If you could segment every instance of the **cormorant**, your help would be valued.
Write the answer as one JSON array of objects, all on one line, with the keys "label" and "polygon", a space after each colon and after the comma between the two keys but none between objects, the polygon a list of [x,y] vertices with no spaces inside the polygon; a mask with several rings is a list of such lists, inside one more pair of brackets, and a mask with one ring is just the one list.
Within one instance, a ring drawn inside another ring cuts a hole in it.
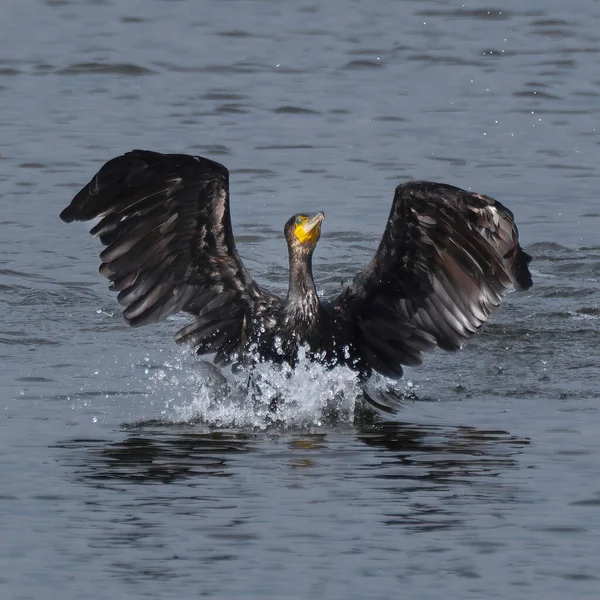
[{"label": "cormorant", "polygon": [[265,360],[295,364],[300,347],[306,348],[310,357],[328,366],[344,364],[366,376],[375,371],[392,378],[402,377],[402,366],[422,363],[422,352],[437,346],[445,350],[459,350],[499,304],[504,293],[511,284],[521,291],[533,285],[528,267],[531,258],[521,249],[512,212],[494,199],[448,185],[416,180],[398,185],[384,234],[372,260],[336,297],[324,303],[317,294],[312,273],[312,256],[319,238],[324,214],[292,216],[283,227],[289,254],[289,289],[286,299],[276,297],[255,282],[247,272],[235,247],[229,208],[228,169],[205,157],[134,150],[107,162],[59,216],[66,222],[102,219],[90,232],[106,246],[101,255],[100,273],[111,281],[110,289],[117,292],[126,323],[133,327],[161,321],[182,310],[193,315],[195,319],[176,334],[176,340],[191,345],[199,355],[213,353],[215,365],[244,364]]}]

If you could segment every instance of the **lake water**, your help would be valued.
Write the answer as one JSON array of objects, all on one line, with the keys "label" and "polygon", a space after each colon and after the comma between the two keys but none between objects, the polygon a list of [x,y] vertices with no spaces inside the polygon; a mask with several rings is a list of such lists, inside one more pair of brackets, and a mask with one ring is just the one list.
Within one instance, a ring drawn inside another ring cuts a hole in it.
[{"label": "lake water", "polygon": [[[600,4],[593,0],[465,3],[436,0],[329,1],[6,0],[0,24],[0,288],[2,295],[0,330],[0,596],[4,599],[209,598],[388,599],[597,599],[600,595],[600,206],[597,193],[600,150]],[[353,418],[359,390],[351,374],[302,364],[290,377],[265,367],[258,385],[284,395],[278,423],[271,423],[260,395],[241,393],[231,376],[225,392],[212,373],[171,341],[186,317],[136,331],[124,328],[115,298],[97,273],[99,245],[82,225],[64,226],[57,215],[106,160],[134,147],[207,155],[230,168],[234,228],[244,262],[255,278],[281,292],[288,282],[283,223],[294,212],[323,210],[328,214],[314,264],[319,288],[332,289],[368,261],[383,230],[395,185],[410,178],[442,181],[497,197],[514,211],[526,250],[533,256],[534,287],[525,294],[509,294],[501,310],[460,354],[434,353],[390,391],[383,380],[371,384],[382,399],[402,398],[384,424]]]}]

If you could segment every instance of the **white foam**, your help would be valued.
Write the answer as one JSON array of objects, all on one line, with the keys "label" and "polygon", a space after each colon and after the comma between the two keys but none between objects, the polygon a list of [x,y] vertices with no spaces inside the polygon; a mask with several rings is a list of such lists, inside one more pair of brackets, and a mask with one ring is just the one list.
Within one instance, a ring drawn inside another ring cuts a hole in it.
[{"label": "white foam", "polygon": [[218,427],[247,427],[264,429],[275,424],[282,427],[312,427],[330,423],[353,423],[355,404],[363,395],[355,373],[345,366],[327,370],[322,365],[309,361],[302,353],[296,367],[263,363],[256,365],[251,372],[234,373],[229,369],[222,372],[212,364],[202,361],[190,365],[190,360],[183,356],[174,364],[169,364],[153,371],[150,379],[153,392],[166,395],[166,406],[162,414],[167,421],[205,424]]}]

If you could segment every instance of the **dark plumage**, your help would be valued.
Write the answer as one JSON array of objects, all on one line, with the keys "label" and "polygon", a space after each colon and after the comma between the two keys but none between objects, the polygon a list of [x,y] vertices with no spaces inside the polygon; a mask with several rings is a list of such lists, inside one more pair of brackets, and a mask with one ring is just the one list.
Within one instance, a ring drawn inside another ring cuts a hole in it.
[{"label": "dark plumage", "polygon": [[100,273],[108,278],[122,305],[125,321],[133,327],[161,321],[181,310],[194,315],[194,320],[176,334],[176,340],[192,345],[198,354],[214,353],[216,365],[270,360],[295,364],[299,347],[306,346],[313,358],[327,365],[345,364],[366,376],[374,370],[392,378],[402,377],[402,365],[420,365],[423,351],[438,346],[448,351],[460,348],[499,304],[509,285],[526,290],[532,283],[528,267],[530,258],[520,247],[512,213],[496,200],[447,185],[416,181],[398,185],[384,235],[372,260],[338,296],[325,303],[318,298],[312,275],[312,255],[319,238],[323,212],[313,217],[297,214],[286,223],[284,232],[289,248],[290,282],[286,300],[275,297],[253,281],[244,267],[235,247],[229,210],[228,171],[224,166],[202,157],[135,150],[106,163],[60,215],[65,222],[102,218],[91,231],[106,247],[101,254]]}]

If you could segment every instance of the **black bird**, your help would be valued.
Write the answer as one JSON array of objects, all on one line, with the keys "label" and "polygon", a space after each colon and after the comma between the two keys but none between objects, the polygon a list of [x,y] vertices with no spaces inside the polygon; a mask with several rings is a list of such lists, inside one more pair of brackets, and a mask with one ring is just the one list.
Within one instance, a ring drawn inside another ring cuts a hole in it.
[{"label": "black bird", "polygon": [[313,216],[298,214],[289,219],[283,228],[289,251],[289,290],[285,300],[269,293],[249,276],[236,249],[229,211],[228,169],[204,157],[135,150],[107,162],[59,216],[66,222],[102,219],[90,232],[106,246],[101,255],[100,273],[110,280],[129,326],[139,326],[160,321],[182,310],[193,315],[195,319],[176,334],[176,340],[191,345],[199,355],[215,353],[214,362],[220,366],[231,363],[245,365],[266,360],[295,364],[300,347],[306,348],[309,356],[328,366],[345,364],[365,377],[375,371],[392,378],[402,377],[402,366],[422,363],[422,351],[438,347],[447,350],[458,350],[500,303],[503,294],[512,283],[520,291],[533,285],[528,267],[531,258],[521,249],[512,213],[495,199],[443,184],[421,181],[408,182],[397,186],[385,231],[373,259],[338,296],[324,303],[317,295],[312,272],[312,256],[320,235],[324,213]]}]

